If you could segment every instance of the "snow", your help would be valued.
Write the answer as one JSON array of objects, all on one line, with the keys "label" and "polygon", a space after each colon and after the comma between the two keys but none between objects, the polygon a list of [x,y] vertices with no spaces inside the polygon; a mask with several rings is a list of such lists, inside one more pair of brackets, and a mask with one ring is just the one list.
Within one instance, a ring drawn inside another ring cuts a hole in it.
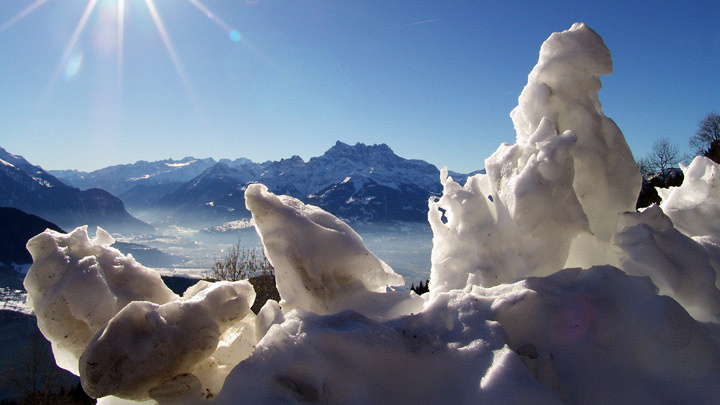
[{"label": "snow", "polygon": [[25,280],[29,305],[36,313],[41,331],[51,340],[58,364],[80,375],[85,390],[105,404],[126,402],[121,398],[163,403],[419,403],[713,403],[720,395],[720,315],[717,164],[699,157],[685,170],[685,184],[663,194],[663,204],[636,213],[634,206],[641,179],[620,129],[602,113],[598,96],[601,76],[613,70],[610,55],[601,38],[584,24],[574,24],[570,30],[554,34],[542,45],[539,59],[511,115],[517,132],[516,145],[503,144],[486,162],[487,172],[470,177],[462,187],[442,170],[443,196],[429,200],[429,221],[434,233],[430,293],[421,297],[403,288],[403,278],[368,250],[359,234],[333,215],[291,197],[274,195],[262,184],[251,184],[245,191],[246,203],[276,275],[281,302],[269,301],[256,316],[248,310],[255,296],[248,282],[199,283],[180,298],[167,290],[157,275],[109,246],[113,239],[100,229],[92,241],[83,227],[65,235],[48,230],[27,242],[34,261]]},{"label": "snow", "polygon": [[395,301],[405,300],[410,295],[403,293],[385,293],[386,286],[404,285],[403,278],[367,249],[361,237],[346,224],[327,212],[288,196],[277,196],[269,192],[264,185],[254,184],[249,186],[245,193],[246,205],[251,212],[269,260],[275,269],[277,287],[282,299],[281,304],[284,309],[299,308],[324,315],[352,308],[362,313],[375,313],[379,310],[384,312]]},{"label": "snow", "polygon": [[0,159],[0,164],[10,167],[15,167],[14,165],[4,160]]},{"label": "snow", "polygon": [[253,221],[248,219],[241,219],[224,223],[223,224],[203,229],[209,232],[220,233],[230,232],[245,229],[250,228],[254,226]]},{"label": "snow", "polygon": [[106,232],[98,227],[95,239],[89,239],[86,227],[79,227],[69,234],[62,234],[49,229],[28,241],[27,247],[33,258],[33,263],[25,278],[24,285],[28,293],[28,305],[35,311],[40,330],[51,342],[57,365],[78,375],[78,359],[94,336],[102,328],[124,307],[133,301],[148,301],[158,303],[165,303],[171,300],[175,294],[166,287],[158,274],[136,262],[131,256],[124,256],[116,249],[109,247],[115,240]]},{"label": "snow", "polygon": [[679,187],[671,187],[667,189],[657,189],[662,201],[661,206],[666,215],[672,220],[678,230],[691,237],[702,236],[715,236],[720,235],[720,176],[718,165],[706,157],[697,156],[688,167],[681,165],[684,176],[683,184]]},{"label": "snow", "polygon": [[25,291],[13,289],[8,287],[0,287],[0,310],[6,310],[30,315],[34,314],[32,310],[27,304],[27,294]]},{"label": "snow", "polygon": [[[188,373],[216,351],[221,335],[237,321],[244,319],[250,311],[250,307],[255,298],[255,293],[248,281],[210,283],[201,281],[185,293],[182,298],[161,305],[144,301],[133,301],[116,314],[88,345],[79,360],[81,381],[86,392],[95,398],[113,394],[124,398],[143,400],[148,398],[150,391],[165,384],[174,377]],[[209,376],[205,385],[211,385],[213,376]]]},{"label": "snow", "polygon": [[184,167],[196,162],[198,160],[193,160],[185,162],[169,163],[165,163],[166,166],[169,167],[173,168]]}]

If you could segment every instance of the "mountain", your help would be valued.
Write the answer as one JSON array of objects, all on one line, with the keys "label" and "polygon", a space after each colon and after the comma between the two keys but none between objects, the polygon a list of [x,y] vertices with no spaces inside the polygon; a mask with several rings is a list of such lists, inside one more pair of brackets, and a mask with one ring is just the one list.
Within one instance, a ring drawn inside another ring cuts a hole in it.
[{"label": "mountain", "polygon": [[246,171],[232,168],[223,162],[217,164],[183,185],[159,199],[154,207],[157,211],[174,218],[184,218],[186,223],[193,223],[204,224],[208,222],[225,221],[245,217],[249,215],[244,203],[244,191],[247,184],[253,182],[256,177]]},{"label": "mountain", "polygon": [[[250,216],[245,207],[244,192],[247,185],[254,182],[264,183],[273,193],[288,195],[323,208],[346,219],[376,221],[426,221],[428,197],[440,194],[439,169],[423,160],[407,159],[397,156],[388,145],[345,144],[339,141],[320,156],[314,157],[305,162],[299,155],[280,160],[256,163],[244,158],[215,161],[211,158],[201,159],[190,157],[177,161],[171,159],[155,162],[140,161],[133,164],[114,166],[88,173],[73,171],[54,171],[60,178],[80,188],[93,186],[109,190],[117,194],[133,212],[158,221],[163,221],[205,224],[234,220]],[[463,183],[468,174],[450,173],[455,180]]]},{"label": "mountain", "polygon": [[399,157],[385,144],[368,146],[360,143],[353,146],[338,142],[320,157],[312,158],[299,174],[296,179],[306,195],[305,201],[347,219],[383,221],[399,220],[406,221],[423,221],[427,219],[428,198],[433,195],[439,195],[442,189],[439,180],[439,171],[435,166],[421,160],[410,160]]},{"label": "mountain", "polygon": [[0,265],[21,264],[28,264],[32,263],[32,258],[25,246],[28,240],[47,229],[51,229],[60,232],[64,232],[61,228],[51,222],[32,214],[28,214],[16,208],[4,207],[0,207],[0,237]]},{"label": "mountain", "polygon": [[245,207],[244,192],[248,184],[258,182],[265,184],[273,193],[289,195],[322,208],[346,219],[377,221],[425,221],[427,213],[428,197],[440,193],[439,171],[435,166],[420,160],[410,160],[399,157],[385,144],[368,146],[360,143],[353,146],[338,142],[321,156],[311,158],[307,163],[297,156],[278,161],[255,164],[248,162],[231,166],[225,163],[219,163],[158,200],[158,210],[179,218],[189,218],[193,221],[227,221],[250,216]]},{"label": "mountain", "polygon": [[153,268],[171,268],[174,264],[173,258],[169,255],[157,249],[141,244],[117,241],[110,246],[117,249],[126,255],[131,254],[137,261],[145,266]]},{"label": "mountain", "polygon": [[140,161],[132,164],[128,164],[111,166],[91,172],[83,172],[75,170],[62,170],[50,171],[50,173],[70,185],[84,190],[92,188],[100,188],[118,196],[128,192],[135,186],[173,184],[179,185],[197,176],[210,167],[214,166],[217,162],[212,158],[198,159],[191,157],[186,157],[180,160],[168,159],[154,162]]},{"label": "mountain", "polygon": [[13,155],[0,147],[0,207],[13,207],[47,219],[66,229],[71,229],[79,225],[100,226],[111,232],[146,232],[154,230],[151,226],[131,216],[125,209],[122,201],[105,190],[97,189],[81,190],[67,185],[38,166],[33,165],[20,156]]}]

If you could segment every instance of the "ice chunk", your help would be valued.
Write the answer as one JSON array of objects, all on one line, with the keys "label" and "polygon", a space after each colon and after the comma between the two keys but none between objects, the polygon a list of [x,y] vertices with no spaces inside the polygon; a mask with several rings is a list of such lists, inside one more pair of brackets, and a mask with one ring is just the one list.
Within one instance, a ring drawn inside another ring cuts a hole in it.
[{"label": "ice chunk", "polygon": [[618,213],[634,210],[641,183],[640,176],[629,148],[621,132],[612,120],[604,116],[597,94],[601,87],[599,76],[611,74],[612,68],[612,58],[601,37],[584,24],[575,24],[567,31],[552,34],[541,46],[539,61],[530,74],[526,85],[519,98],[519,105],[510,113],[517,132],[518,144],[523,144],[540,125],[543,119],[548,119],[556,125],[559,134],[571,129],[577,135],[577,143],[573,146],[574,172],[573,188],[589,220],[592,232],[600,241],[609,241],[614,232]]},{"label": "ice chunk", "polygon": [[600,37],[584,24],[574,24],[570,30],[554,34],[542,44],[539,60],[519,98],[519,104],[511,114],[517,133],[517,144],[503,145],[486,161],[487,174],[470,177],[463,187],[441,174],[444,190],[440,200],[430,202],[429,220],[434,231],[431,280],[432,292],[436,293],[475,284],[490,286],[513,281],[532,275],[547,275],[565,266],[617,263],[621,254],[611,244],[619,214],[633,209],[640,187],[640,178],[631,153],[622,134],[613,121],[603,115],[597,94],[601,86],[599,75],[609,74],[613,68],[610,54]]},{"label": "ice chunk", "polygon": [[285,319],[282,310],[277,302],[269,299],[259,312],[255,323],[256,341],[260,341],[265,335],[272,325],[282,323]]},{"label": "ice chunk", "polygon": [[155,389],[164,397],[169,396],[171,387],[183,387],[168,381],[178,376],[190,373],[196,365],[213,354],[216,350],[222,333],[235,323],[243,319],[248,313],[255,296],[252,286],[246,281],[198,284],[187,291],[182,299],[160,305],[148,302],[135,301],[129,304],[113,317],[104,329],[99,332],[89,344],[80,359],[80,376],[83,387],[88,394],[96,398],[111,395],[129,399],[143,400],[150,398],[150,389]]},{"label": "ice chunk", "polygon": [[112,237],[99,227],[94,239],[89,239],[86,227],[80,227],[68,234],[48,230],[30,239],[26,245],[33,258],[33,263],[23,282],[28,293],[28,303],[36,313],[39,327],[46,338],[51,341],[57,364],[68,371],[78,374],[78,359],[94,335],[119,311],[131,301],[140,300],[163,304],[177,297],[165,285],[158,274],[136,262],[131,255],[126,256],[108,245],[113,243]]},{"label": "ice chunk", "polygon": [[661,293],[673,297],[698,320],[720,322],[720,291],[716,285],[716,270],[712,263],[720,263],[720,252],[709,251],[702,245],[679,231],[657,205],[653,205],[643,212],[624,214],[620,223],[620,229],[615,238],[615,242],[626,253],[621,262],[621,268],[630,274],[650,277]]},{"label": "ice chunk", "polygon": [[329,314],[352,308],[368,315],[390,314],[389,307],[398,308],[396,316],[422,306],[422,301],[409,293],[385,293],[386,286],[404,285],[403,278],[366,248],[361,237],[349,226],[324,210],[288,196],[277,196],[269,192],[263,184],[253,184],[248,187],[245,193],[246,205],[252,213],[256,228],[260,236],[268,257],[275,270],[277,287],[282,299],[281,305],[285,311],[300,308],[320,314]]},{"label": "ice chunk", "polygon": [[661,207],[665,213],[672,221],[676,228],[690,237],[701,236],[709,236],[717,238],[720,234],[720,168],[718,164],[705,157],[697,156],[688,167],[681,165],[684,176],[683,184],[679,187],[671,187],[667,189],[657,189],[662,200]]},{"label": "ice chunk", "polygon": [[[441,178],[444,188],[442,198],[430,203],[429,220],[434,233],[432,259],[431,285],[433,293],[465,287],[467,283],[489,286],[517,280],[531,274],[548,275],[564,265],[571,243],[580,231],[589,231],[588,221],[573,190],[573,159],[571,151],[577,137],[570,131],[559,136],[550,120],[544,120],[526,144],[504,145],[487,161],[487,175],[482,174],[469,178],[464,187],[447,178]],[[443,170],[441,176],[448,176]]]}]

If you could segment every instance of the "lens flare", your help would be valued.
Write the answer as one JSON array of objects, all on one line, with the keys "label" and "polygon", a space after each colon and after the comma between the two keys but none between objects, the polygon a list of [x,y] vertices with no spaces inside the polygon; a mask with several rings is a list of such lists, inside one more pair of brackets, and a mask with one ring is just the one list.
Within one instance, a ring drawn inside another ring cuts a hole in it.
[{"label": "lens flare", "polygon": [[93,10],[97,4],[98,0],[89,0],[81,17],[74,31],[72,36],[67,45],[55,73],[52,78],[48,91],[54,87],[54,85],[61,73],[63,73],[66,67],[70,57],[79,38],[84,29]]},{"label": "lens flare", "polygon": [[236,42],[240,41],[241,37],[241,35],[238,31],[234,30],[232,30],[229,35],[230,39],[234,42]]},{"label": "lens flare", "polygon": [[63,78],[65,81],[69,81],[75,78],[79,72],[82,66],[83,56],[80,52],[71,56],[65,65],[63,73]]}]

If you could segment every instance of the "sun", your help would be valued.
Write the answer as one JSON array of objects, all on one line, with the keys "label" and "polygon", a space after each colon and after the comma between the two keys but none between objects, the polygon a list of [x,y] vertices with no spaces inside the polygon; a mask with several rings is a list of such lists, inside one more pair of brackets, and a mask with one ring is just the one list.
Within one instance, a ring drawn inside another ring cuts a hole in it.
[{"label": "sun", "polygon": [[[145,5],[151,17],[156,30],[162,41],[180,80],[191,98],[195,100],[192,88],[186,76],[181,62],[177,55],[175,48],[161,16],[156,7],[154,0],[88,0],[70,39],[65,47],[64,51],[51,80],[48,91],[53,87],[57,79],[62,75],[68,76],[75,74],[82,64],[82,56],[73,53],[79,39],[82,35],[89,19],[95,11],[99,3],[114,3],[117,22],[117,42],[116,46],[117,54],[117,67],[119,82],[122,83],[123,72],[126,2],[131,1]],[[225,31],[228,39],[234,42],[242,41],[241,33],[224,21],[199,0],[185,0],[197,9],[220,28]],[[47,2],[49,0],[34,0],[25,8],[0,26],[0,34],[13,26]]]}]

